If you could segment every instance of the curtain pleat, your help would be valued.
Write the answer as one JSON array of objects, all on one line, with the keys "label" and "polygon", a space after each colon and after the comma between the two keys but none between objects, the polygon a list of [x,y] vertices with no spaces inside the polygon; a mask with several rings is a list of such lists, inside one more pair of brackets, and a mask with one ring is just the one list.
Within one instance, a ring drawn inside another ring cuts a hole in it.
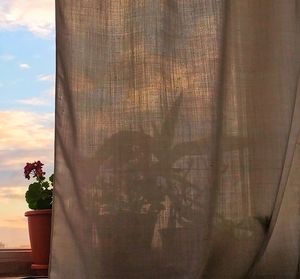
[{"label": "curtain pleat", "polygon": [[300,103],[299,83],[300,63],[299,4],[297,0],[276,0],[272,1],[250,0],[241,1],[209,0],[56,0],[57,53],[56,98],[55,187],[50,278],[176,279],[294,278],[298,277],[299,241],[299,157]]}]

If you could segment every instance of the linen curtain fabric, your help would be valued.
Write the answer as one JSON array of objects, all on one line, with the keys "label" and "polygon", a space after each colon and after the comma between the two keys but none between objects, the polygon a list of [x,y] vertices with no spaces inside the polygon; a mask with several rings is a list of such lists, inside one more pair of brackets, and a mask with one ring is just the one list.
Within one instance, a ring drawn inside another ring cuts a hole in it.
[{"label": "linen curtain fabric", "polygon": [[299,140],[300,102],[299,76],[300,62],[300,2],[295,0],[56,0],[57,37],[56,130],[55,193],[50,279],[70,278],[163,279],[299,278],[299,212],[300,154]]}]

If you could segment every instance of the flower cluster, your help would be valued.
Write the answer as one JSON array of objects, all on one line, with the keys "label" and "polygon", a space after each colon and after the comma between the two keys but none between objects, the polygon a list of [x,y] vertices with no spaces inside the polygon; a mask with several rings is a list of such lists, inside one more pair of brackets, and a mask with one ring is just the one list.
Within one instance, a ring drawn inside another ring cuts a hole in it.
[{"label": "flower cluster", "polygon": [[24,168],[24,172],[25,178],[30,179],[30,174],[33,173],[33,177],[37,177],[35,178],[39,181],[41,181],[45,179],[44,174],[45,176],[45,172],[43,172],[42,168],[44,164],[39,161],[36,161],[32,163],[26,163],[26,166]]},{"label": "flower cluster", "polygon": [[54,178],[53,173],[47,180],[45,174],[46,174],[43,170],[44,164],[40,161],[36,161],[32,163],[26,163],[24,170],[24,174],[25,178],[30,179],[32,174],[32,176],[36,181],[30,184],[27,191],[25,195],[26,200],[30,209],[36,210],[39,209],[52,209],[53,194]]}]

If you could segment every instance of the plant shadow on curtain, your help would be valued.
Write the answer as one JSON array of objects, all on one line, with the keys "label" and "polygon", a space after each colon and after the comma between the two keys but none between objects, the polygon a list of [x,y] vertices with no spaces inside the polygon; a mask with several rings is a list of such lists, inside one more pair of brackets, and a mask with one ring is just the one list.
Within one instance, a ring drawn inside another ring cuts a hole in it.
[{"label": "plant shadow on curtain", "polygon": [[299,129],[299,94],[297,88],[299,69],[299,6],[296,1],[278,0],[274,1],[170,0],[86,0],[56,0],[57,32],[56,159],[55,179],[56,183],[50,279],[67,278],[165,279],[186,278],[296,278],[298,269],[299,231],[297,216],[299,198],[299,155],[296,146]]}]

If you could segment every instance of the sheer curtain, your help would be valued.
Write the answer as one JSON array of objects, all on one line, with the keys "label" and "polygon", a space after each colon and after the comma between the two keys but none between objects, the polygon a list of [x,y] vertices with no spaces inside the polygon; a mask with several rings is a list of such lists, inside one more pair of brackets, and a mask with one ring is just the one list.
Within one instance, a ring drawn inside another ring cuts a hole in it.
[{"label": "sheer curtain", "polygon": [[300,106],[299,80],[300,58],[300,5],[298,0],[231,0],[56,0],[57,36],[55,201],[54,208],[50,278],[183,279],[298,278],[299,228],[300,152],[299,148]]}]

